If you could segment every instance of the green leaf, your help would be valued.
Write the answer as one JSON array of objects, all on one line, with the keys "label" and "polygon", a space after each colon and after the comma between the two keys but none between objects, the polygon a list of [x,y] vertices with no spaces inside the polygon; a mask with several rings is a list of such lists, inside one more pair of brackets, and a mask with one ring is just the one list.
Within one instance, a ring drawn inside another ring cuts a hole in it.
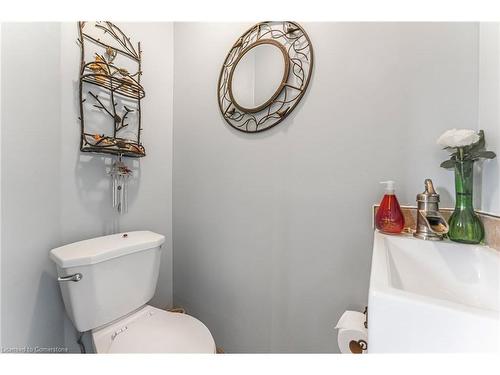
[{"label": "green leaf", "polygon": [[472,156],[474,159],[483,158],[488,159],[492,159],[496,157],[496,155],[494,152],[490,151],[477,151],[473,153]]},{"label": "green leaf", "polygon": [[455,160],[446,160],[439,165],[444,168],[449,169],[454,167],[456,163]]}]

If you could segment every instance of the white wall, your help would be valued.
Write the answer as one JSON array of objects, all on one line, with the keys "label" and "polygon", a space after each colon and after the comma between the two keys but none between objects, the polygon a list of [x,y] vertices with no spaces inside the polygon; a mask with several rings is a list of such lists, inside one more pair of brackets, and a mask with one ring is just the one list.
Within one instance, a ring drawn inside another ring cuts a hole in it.
[{"label": "white wall", "polygon": [[229,352],[337,352],[335,323],[345,309],[363,309],[367,300],[372,238],[370,209],[381,197],[382,189],[377,182],[389,178],[397,180],[400,203],[413,204],[425,178],[433,178],[441,194],[444,207],[453,202],[453,174],[438,167],[447,156],[434,142],[445,129],[477,124],[478,24],[402,24],[304,23],[315,50],[315,68],[308,92],[293,113],[279,126],[260,134],[243,134],[226,125],[218,110],[216,94],[218,74],[228,49],[251,24],[176,23],[174,54],[174,301],[205,322],[214,335],[217,343]]},{"label": "white wall", "polygon": [[164,249],[159,283],[153,304],[162,308],[172,305],[172,220],[171,216],[172,156],[173,27],[171,23],[142,23],[120,24],[133,40],[141,40],[143,51],[143,81],[146,91],[146,97],[143,102],[143,141],[148,156],[132,163],[136,174],[130,186],[129,212],[120,218],[111,208],[110,180],[105,171],[105,164],[111,162],[109,157],[79,153],[78,88],[79,51],[76,41],[78,35],[76,23],[54,24],[32,24],[2,24],[2,234],[2,346],[67,345],[76,350],[73,328],[66,318],[55,278],[55,268],[48,258],[48,252],[51,248],[82,239],[123,231],[149,229],[165,235],[167,239]]},{"label": "white wall", "polygon": [[482,167],[482,173],[478,176],[482,176],[482,189],[479,190],[481,201],[480,209],[484,211],[494,213],[500,216],[500,23],[481,23],[479,35],[479,116],[478,129],[484,129],[487,143],[487,149],[497,152],[497,158],[481,163]]}]

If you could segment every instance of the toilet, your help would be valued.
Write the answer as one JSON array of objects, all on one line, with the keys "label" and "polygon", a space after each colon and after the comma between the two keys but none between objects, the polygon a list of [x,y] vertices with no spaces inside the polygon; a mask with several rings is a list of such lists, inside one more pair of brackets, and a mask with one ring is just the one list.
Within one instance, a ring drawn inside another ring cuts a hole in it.
[{"label": "toilet", "polygon": [[97,353],[215,353],[216,349],[214,340],[208,328],[199,320],[186,314],[165,311],[147,304],[153,296],[158,278],[162,243],[166,240],[164,236],[150,231],[136,231],[110,235],[77,242],[50,250],[50,257],[57,266],[58,280],[67,314],[78,332],[91,332],[93,346]]}]

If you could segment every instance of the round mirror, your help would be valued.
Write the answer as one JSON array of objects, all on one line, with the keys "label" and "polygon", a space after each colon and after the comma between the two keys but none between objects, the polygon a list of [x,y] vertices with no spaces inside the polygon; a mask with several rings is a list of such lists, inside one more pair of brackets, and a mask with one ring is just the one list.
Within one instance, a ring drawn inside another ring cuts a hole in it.
[{"label": "round mirror", "polygon": [[310,39],[299,24],[289,21],[266,21],[254,25],[244,33],[234,42],[225,59],[220,72],[217,87],[217,96],[220,112],[225,121],[234,129],[247,133],[261,132],[271,128],[283,121],[295,108],[306,92],[311,76],[313,65],[313,51]]},{"label": "round mirror", "polygon": [[250,46],[243,52],[235,63],[229,82],[230,86],[229,90],[235,105],[242,110],[250,112],[256,112],[266,107],[280,93],[288,75],[288,56],[283,47],[272,40],[263,40]]}]

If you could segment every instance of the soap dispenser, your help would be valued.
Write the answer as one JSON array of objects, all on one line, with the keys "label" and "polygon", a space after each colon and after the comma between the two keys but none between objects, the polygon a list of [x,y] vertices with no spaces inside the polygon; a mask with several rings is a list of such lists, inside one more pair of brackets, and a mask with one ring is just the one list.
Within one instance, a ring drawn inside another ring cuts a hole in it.
[{"label": "soap dispenser", "polygon": [[403,230],[405,223],[403,214],[395,194],[394,181],[385,181],[380,183],[386,185],[384,196],[377,211],[375,219],[376,228],[381,232],[394,234],[395,233],[399,233]]}]

